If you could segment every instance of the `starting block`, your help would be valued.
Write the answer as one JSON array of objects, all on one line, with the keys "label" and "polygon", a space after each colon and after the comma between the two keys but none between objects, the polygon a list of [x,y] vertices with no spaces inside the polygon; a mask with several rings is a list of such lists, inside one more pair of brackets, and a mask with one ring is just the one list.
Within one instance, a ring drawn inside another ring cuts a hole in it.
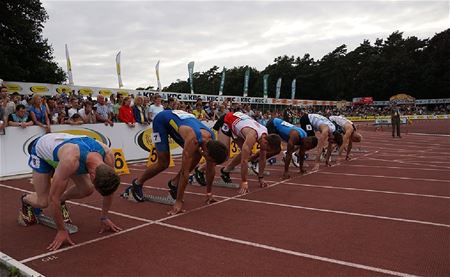
[{"label": "starting block", "polygon": [[236,189],[240,187],[240,185],[236,183],[227,183],[222,180],[218,180],[213,182],[213,186],[228,188],[236,188]]},{"label": "starting block", "polygon": [[[35,214],[37,220],[37,224],[40,224],[47,227],[57,230],[57,226],[56,223],[52,217],[47,216],[40,212],[39,214]],[[70,223],[64,223],[65,230],[66,230],[70,233],[68,234],[73,234],[78,232],[78,226],[75,225]],[[18,223],[23,226],[27,226],[22,217],[23,216],[19,214]]]},{"label": "starting block", "polygon": [[[38,223],[45,226],[49,227],[56,230],[57,228],[55,221],[52,218],[41,213],[37,217]],[[64,223],[64,225],[65,229],[70,233],[68,234],[73,234],[78,232],[78,226],[75,225],[70,223]]]},{"label": "starting block", "polygon": [[[144,194],[144,198],[143,196],[144,201],[152,202],[167,205],[174,205],[177,199],[173,199],[169,193],[167,196],[160,196],[156,195]],[[132,201],[137,202],[134,198],[130,190],[131,190],[132,186],[129,186],[120,196],[125,199]]]},{"label": "starting block", "polygon": [[[218,181],[213,181],[213,183],[212,185],[217,187],[232,188],[239,188],[240,186],[239,184],[235,183],[227,183],[222,180],[216,180]],[[190,181],[188,181],[190,185],[199,186],[201,186],[195,179],[193,175],[190,175],[189,180]],[[170,195],[169,196],[170,198]]]}]

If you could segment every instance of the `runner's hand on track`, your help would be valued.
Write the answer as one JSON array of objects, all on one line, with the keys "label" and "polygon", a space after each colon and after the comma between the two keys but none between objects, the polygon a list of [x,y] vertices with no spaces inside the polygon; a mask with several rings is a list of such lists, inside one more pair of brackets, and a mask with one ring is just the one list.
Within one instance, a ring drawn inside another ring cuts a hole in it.
[{"label": "runner's hand on track", "polygon": [[106,231],[119,232],[123,229],[117,226],[108,218],[107,218],[101,221],[101,228],[99,232],[100,234],[106,232]]},{"label": "runner's hand on track", "polygon": [[290,176],[288,172],[284,172],[282,178],[283,180],[290,179]]},{"label": "runner's hand on track", "polygon": [[351,160],[351,156],[347,155],[345,159],[345,160],[350,161]]},{"label": "runner's hand on track", "polygon": [[205,203],[207,204],[211,204],[217,202],[217,200],[213,198],[212,194],[208,194],[206,195],[206,199]]},{"label": "runner's hand on track", "polygon": [[75,244],[71,239],[68,232],[65,230],[59,230],[56,235],[53,241],[47,248],[47,250],[52,251],[59,249],[62,244],[66,241],[71,245],[73,245]]},{"label": "runner's hand on track", "polygon": [[307,172],[307,170],[301,168],[299,171],[301,175],[308,173]]},{"label": "runner's hand on track", "polygon": [[179,213],[183,213],[186,211],[182,209],[183,203],[183,201],[179,201],[177,200],[174,205],[172,209],[168,212],[168,215],[174,215]]},{"label": "runner's hand on track", "polygon": [[267,187],[268,186],[266,182],[265,182],[263,178],[259,178],[260,187],[263,188]]},{"label": "runner's hand on track", "polygon": [[239,187],[238,193],[241,194],[245,194],[249,192],[248,186],[248,182],[241,182],[240,189]]}]

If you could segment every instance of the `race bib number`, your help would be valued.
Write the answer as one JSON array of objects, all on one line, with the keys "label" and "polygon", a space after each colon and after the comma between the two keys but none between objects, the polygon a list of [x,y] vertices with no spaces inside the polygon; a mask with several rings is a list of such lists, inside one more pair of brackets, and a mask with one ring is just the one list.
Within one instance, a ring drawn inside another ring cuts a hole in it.
[{"label": "race bib number", "polygon": [[35,155],[31,155],[31,166],[35,168],[39,168],[40,166],[40,161],[39,157],[38,157]]},{"label": "race bib number", "polygon": [[113,151],[114,159],[114,164],[115,172],[119,174],[129,174],[129,171],[124,154],[121,148],[113,148],[112,151]]},{"label": "race bib number", "polygon": [[231,140],[230,143],[230,151],[229,155],[231,159],[232,158],[240,153],[240,149],[236,143],[235,144],[234,140]]},{"label": "race bib number", "polygon": [[195,118],[195,116],[194,115],[181,110],[173,110],[172,113],[178,116],[180,119]]},{"label": "race bib number", "polygon": [[288,122],[284,121],[282,121],[281,125],[292,128],[293,126],[294,128],[294,125]]},{"label": "race bib number", "polygon": [[307,125],[306,126],[306,130],[308,131],[312,131],[313,129],[311,125],[309,124]]},{"label": "race bib number", "polygon": [[229,128],[227,124],[224,124],[221,129],[222,129],[223,134],[224,133],[228,133],[229,132]]},{"label": "race bib number", "polygon": [[158,132],[154,132],[152,135],[152,139],[153,143],[159,143],[161,142],[161,138],[159,133]]}]

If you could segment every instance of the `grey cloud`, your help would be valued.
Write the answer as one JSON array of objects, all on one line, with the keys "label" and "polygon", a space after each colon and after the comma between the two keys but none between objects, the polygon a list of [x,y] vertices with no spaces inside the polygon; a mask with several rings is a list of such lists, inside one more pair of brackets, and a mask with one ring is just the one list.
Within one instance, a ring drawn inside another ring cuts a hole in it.
[{"label": "grey cloud", "polygon": [[385,37],[395,30],[404,31],[406,36],[415,35],[421,38],[428,37],[448,27],[448,2],[398,2],[394,1],[334,2],[131,2],[44,2],[50,18],[43,33],[53,45],[57,61],[65,69],[64,43],[69,44],[75,83],[86,85],[116,87],[115,56],[118,51],[122,50],[122,77],[126,88],[156,84],[154,68],[157,61],[161,60],[160,68],[162,85],[167,85],[177,79],[187,79],[187,63],[192,60],[196,62],[195,71],[207,70],[214,65],[230,67],[248,64],[261,70],[278,56],[284,54],[302,56],[308,52],[317,60],[340,44],[347,44],[351,50],[366,38],[372,41],[379,37]]}]

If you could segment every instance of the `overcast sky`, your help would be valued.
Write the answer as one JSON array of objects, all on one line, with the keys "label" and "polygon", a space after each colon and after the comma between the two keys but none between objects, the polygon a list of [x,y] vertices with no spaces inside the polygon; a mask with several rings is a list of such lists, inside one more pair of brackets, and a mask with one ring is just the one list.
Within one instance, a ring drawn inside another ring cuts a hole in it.
[{"label": "overcast sky", "polygon": [[204,71],[215,65],[229,67],[249,65],[262,71],[276,57],[284,54],[298,56],[308,53],[317,60],[341,44],[346,44],[351,51],[367,38],[373,43],[376,38],[383,38],[397,30],[404,32],[405,36],[429,37],[450,27],[449,1],[351,1],[347,2],[327,1],[273,1],[269,2],[201,1],[166,2],[144,1],[135,2],[121,1],[43,1],[44,6],[50,17],[45,26],[44,35],[53,46],[55,59],[62,68],[66,69],[64,44],[67,43],[69,47],[75,84],[105,87],[118,87],[115,66],[115,55],[120,49],[124,88],[132,89],[152,85],[156,87],[155,64],[160,59],[160,74],[162,85],[166,86],[178,79],[187,80],[187,62],[195,61],[195,71]]}]

